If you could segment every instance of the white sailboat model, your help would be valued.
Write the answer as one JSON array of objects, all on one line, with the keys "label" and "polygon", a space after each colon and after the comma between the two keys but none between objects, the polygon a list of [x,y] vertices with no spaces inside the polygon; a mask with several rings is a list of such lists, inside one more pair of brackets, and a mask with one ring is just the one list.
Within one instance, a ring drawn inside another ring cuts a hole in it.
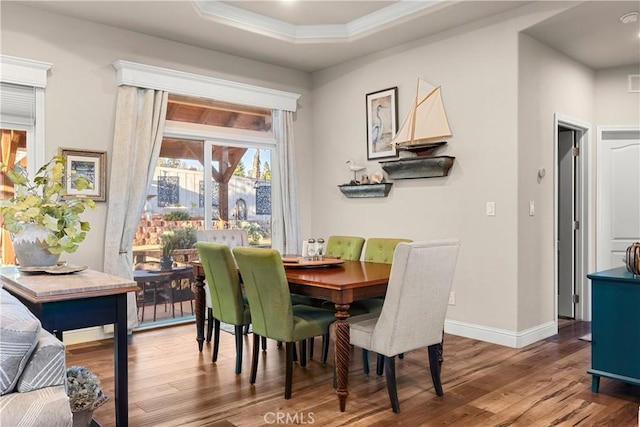
[{"label": "white sailboat model", "polygon": [[435,149],[447,143],[444,139],[452,136],[442,100],[440,87],[436,87],[418,78],[417,93],[413,103],[400,129],[394,137],[391,143],[395,145],[398,150],[408,152],[410,157],[401,157],[396,160],[380,162],[383,168],[392,179],[420,178],[446,176],[456,157],[446,156],[432,156]]}]

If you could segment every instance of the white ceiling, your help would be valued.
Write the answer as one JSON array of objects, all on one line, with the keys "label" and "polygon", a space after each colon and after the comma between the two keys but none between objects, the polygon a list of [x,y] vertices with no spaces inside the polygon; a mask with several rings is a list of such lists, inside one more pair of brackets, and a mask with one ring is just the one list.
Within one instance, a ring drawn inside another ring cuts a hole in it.
[{"label": "white ceiling", "polygon": [[[180,1],[114,1],[86,0],[82,1],[23,1],[24,5],[120,28],[308,72],[320,70],[346,61],[432,35],[449,29],[527,5],[530,1],[433,0],[429,1],[309,1],[305,0],[249,1],[184,0]],[[570,9],[529,29],[526,33],[594,69],[640,63],[640,22],[624,25],[618,19],[627,12],[640,11],[640,2],[636,1],[567,1]]]}]

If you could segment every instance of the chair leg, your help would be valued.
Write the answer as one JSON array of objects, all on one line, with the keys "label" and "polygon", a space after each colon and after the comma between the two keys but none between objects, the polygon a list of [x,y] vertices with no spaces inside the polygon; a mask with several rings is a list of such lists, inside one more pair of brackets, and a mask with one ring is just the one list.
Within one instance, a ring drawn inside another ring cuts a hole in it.
[{"label": "chair leg", "polygon": [[267,349],[267,341],[266,337],[261,337],[262,349],[264,351],[268,350]]},{"label": "chair leg", "polygon": [[248,323],[246,326],[245,324],[244,331],[244,335],[248,335],[249,331],[249,329],[250,325]]},{"label": "chair leg", "polygon": [[213,341],[214,339],[214,344],[212,360],[215,363],[217,360],[219,347],[220,337],[220,322],[219,320],[214,318],[213,321],[214,336]]},{"label": "chair leg", "polygon": [[376,361],[377,365],[376,370],[377,375],[380,376],[383,374],[383,371],[385,363],[385,357],[379,354],[377,354],[377,358]]},{"label": "chair leg", "polygon": [[400,413],[400,407],[397,392],[396,380],[395,367],[395,357],[390,357],[384,356],[385,362],[385,372],[387,387],[392,409],[394,413]]},{"label": "chair leg", "polygon": [[286,367],[285,386],[285,390],[284,399],[291,399],[292,387],[292,383],[293,361],[293,351],[295,346],[295,342],[288,342],[285,344],[286,354]]},{"label": "chair leg", "polygon": [[370,370],[369,367],[369,350],[365,349],[362,349],[362,355],[363,369],[364,375],[369,375]]},{"label": "chair leg", "polygon": [[441,380],[440,375],[440,369],[441,363],[439,360],[439,348],[440,344],[436,344],[434,345],[428,346],[428,351],[430,370],[432,379],[437,396],[443,396],[443,392]]},{"label": "chair leg", "polygon": [[306,367],[307,357],[307,340],[301,340],[300,343],[300,366],[302,367]]},{"label": "chair leg", "polygon": [[236,375],[240,375],[242,366],[243,348],[243,340],[242,333],[243,325],[235,325],[235,333],[236,355],[236,366],[235,371]]},{"label": "chair leg", "polygon": [[312,337],[307,340],[308,342],[308,353],[309,359],[311,359],[313,358],[314,350],[314,337]]},{"label": "chair leg", "polygon": [[260,336],[254,333],[253,336],[252,358],[252,362],[250,380],[250,384],[255,384],[257,375],[257,369],[259,350],[259,344]]},{"label": "chair leg", "polygon": [[329,348],[330,340],[329,334],[325,334],[322,338],[322,348],[321,363],[325,365],[327,361]]},{"label": "chair leg", "polygon": [[212,308],[208,308],[207,311],[207,319],[208,317],[207,326],[206,341],[209,342],[211,341],[213,329],[214,320],[213,319],[213,313]]},{"label": "chair leg", "polygon": [[156,296],[158,291],[157,290],[157,285],[158,284],[154,285],[154,290],[153,299],[154,309],[153,320],[155,323],[156,319],[156,311],[157,307]]}]

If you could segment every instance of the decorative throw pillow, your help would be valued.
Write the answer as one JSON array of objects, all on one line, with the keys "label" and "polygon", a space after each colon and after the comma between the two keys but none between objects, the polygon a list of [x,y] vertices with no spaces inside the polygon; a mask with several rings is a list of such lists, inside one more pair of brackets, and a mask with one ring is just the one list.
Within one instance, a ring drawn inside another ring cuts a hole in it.
[{"label": "decorative throw pillow", "polygon": [[40,322],[20,301],[3,289],[0,289],[0,352],[1,356],[0,361],[0,396],[13,391],[18,379],[38,342],[41,326]]},{"label": "decorative throw pillow", "polygon": [[66,377],[65,356],[65,345],[55,337],[46,331],[42,329],[36,349],[33,352],[16,385],[15,390],[20,393],[27,392],[41,388],[65,384]]}]

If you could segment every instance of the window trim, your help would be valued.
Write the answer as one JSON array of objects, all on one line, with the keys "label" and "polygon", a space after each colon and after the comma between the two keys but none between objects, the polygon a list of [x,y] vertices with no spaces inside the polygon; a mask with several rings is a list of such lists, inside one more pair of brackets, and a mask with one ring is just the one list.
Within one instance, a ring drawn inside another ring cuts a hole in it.
[{"label": "window trim", "polygon": [[118,60],[113,63],[113,67],[117,70],[117,85],[126,85],[166,91],[170,93],[214,99],[220,101],[265,108],[290,111],[295,112],[297,107],[297,101],[301,95],[293,93],[194,74],[122,60]]},{"label": "window trim", "polygon": [[30,176],[34,176],[39,167],[45,163],[45,90],[47,82],[48,71],[52,68],[52,64],[44,62],[4,55],[0,54],[0,81],[15,84],[26,86],[30,86],[35,88],[35,120],[32,130],[26,129],[20,130],[27,130],[27,170]]}]

